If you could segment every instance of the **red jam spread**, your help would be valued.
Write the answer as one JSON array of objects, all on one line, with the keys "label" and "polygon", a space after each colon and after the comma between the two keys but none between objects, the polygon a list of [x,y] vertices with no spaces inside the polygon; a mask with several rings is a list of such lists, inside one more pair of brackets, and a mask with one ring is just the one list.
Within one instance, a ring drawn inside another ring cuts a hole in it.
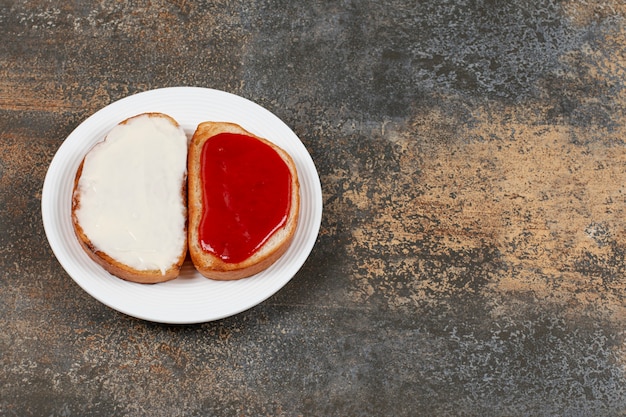
[{"label": "red jam spread", "polygon": [[286,223],[291,203],[291,174],[287,165],[276,151],[270,146],[255,138],[241,134],[221,133],[206,141],[201,151],[201,178],[203,186],[203,212],[199,228],[200,245],[204,250],[217,256],[227,263],[238,263],[250,257],[279,229]]}]

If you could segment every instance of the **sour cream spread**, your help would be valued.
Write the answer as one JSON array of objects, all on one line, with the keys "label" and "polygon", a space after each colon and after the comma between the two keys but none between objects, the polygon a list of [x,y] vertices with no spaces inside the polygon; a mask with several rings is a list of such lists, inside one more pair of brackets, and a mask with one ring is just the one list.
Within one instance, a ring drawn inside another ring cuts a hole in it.
[{"label": "sour cream spread", "polygon": [[159,270],[163,273],[179,259],[186,242],[185,228],[186,210],[182,193],[186,175],[187,147],[187,138],[183,130],[168,119],[144,114],[127,120],[124,124],[117,125],[104,140],[92,148],[86,156],[76,192],[80,193],[80,204],[76,213],[77,219],[86,236],[96,248],[119,262],[138,270]]}]

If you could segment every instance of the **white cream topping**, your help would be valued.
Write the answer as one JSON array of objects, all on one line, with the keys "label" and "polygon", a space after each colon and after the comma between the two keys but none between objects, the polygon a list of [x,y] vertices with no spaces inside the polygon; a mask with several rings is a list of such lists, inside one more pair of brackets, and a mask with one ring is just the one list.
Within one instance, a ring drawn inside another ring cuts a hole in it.
[{"label": "white cream topping", "polygon": [[103,141],[97,144],[86,156],[77,190],[80,194],[80,206],[76,214],[83,231],[95,247],[120,262],[138,270],[159,270],[163,273],[178,260],[185,246],[185,210],[181,188],[186,172],[187,150],[187,138],[183,130],[162,117],[150,117],[146,115],[130,119],[126,124],[116,126]]}]

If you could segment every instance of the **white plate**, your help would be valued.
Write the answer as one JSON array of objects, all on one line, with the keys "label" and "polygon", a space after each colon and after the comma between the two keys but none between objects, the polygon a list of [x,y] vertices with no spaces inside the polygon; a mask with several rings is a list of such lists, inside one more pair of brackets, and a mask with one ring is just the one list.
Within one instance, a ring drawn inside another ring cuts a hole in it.
[{"label": "white plate", "polygon": [[[156,322],[178,324],[200,323],[228,317],[257,305],[280,290],[299,270],[311,252],[318,235],[322,213],[322,198],[320,180],[312,159],[303,144],[291,129],[272,113],[247,99],[217,90],[193,87],[174,87],[148,91],[124,98],[100,110],[81,123],[67,138],[58,150],[47,172],[42,193],[42,214],[45,231],[51,247],[59,262],[76,283],[97,300],[118,311],[133,317]],[[301,207],[299,223],[292,243],[287,252],[270,268],[252,277],[236,281],[215,281],[202,277],[187,260],[180,277],[168,282],[152,285],[146,285],[127,282],[112,276],[91,260],[81,248],[73,232],[71,221],[71,197],[74,175],[86,152],[122,120],[142,112],[160,112],[168,114],[177,120],[190,137],[199,123],[205,121],[228,121],[237,123],[253,133],[270,139],[289,153],[295,161],[301,186]]]}]

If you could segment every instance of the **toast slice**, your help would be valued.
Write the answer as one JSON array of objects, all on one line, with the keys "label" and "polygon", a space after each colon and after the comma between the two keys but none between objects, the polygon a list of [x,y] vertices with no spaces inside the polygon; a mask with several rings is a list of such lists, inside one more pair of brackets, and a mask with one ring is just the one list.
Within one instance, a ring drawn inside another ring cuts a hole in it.
[{"label": "toast slice", "polygon": [[205,277],[218,280],[234,280],[251,276],[269,267],[287,250],[293,238],[298,221],[300,204],[300,187],[295,163],[288,153],[270,141],[252,134],[237,124],[224,122],[204,122],[199,124],[191,140],[188,152],[188,204],[189,216],[188,239],[189,253],[194,266]]},{"label": "toast slice", "polygon": [[163,113],[143,113],[123,121],[111,130],[104,139],[88,151],[75,175],[72,202],[72,221],[75,233],[83,249],[92,259],[110,273],[125,280],[140,283],[155,283],[167,281],[177,277],[187,254],[187,243],[186,168],[188,139],[176,120]]}]

